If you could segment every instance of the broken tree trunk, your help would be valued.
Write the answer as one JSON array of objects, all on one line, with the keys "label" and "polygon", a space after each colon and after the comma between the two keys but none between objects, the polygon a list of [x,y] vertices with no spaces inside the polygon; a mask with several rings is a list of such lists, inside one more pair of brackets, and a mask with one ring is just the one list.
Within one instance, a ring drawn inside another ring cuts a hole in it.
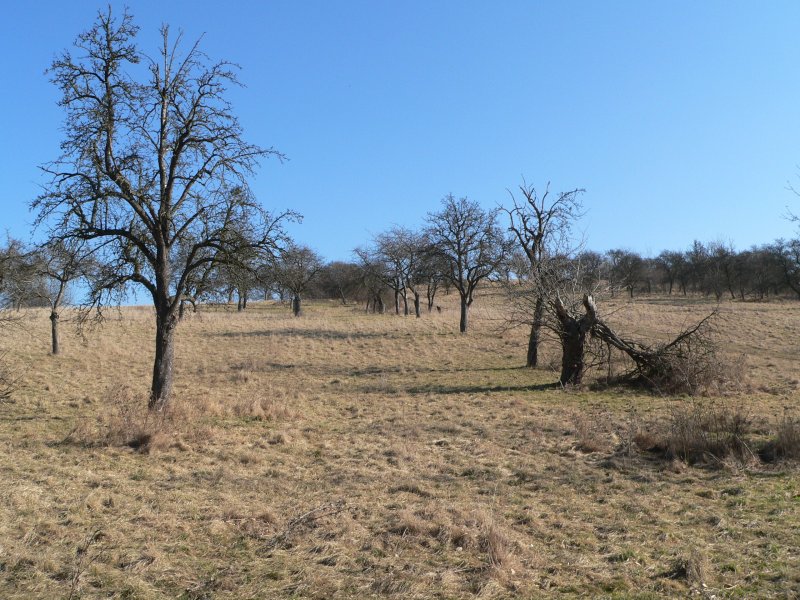
[{"label": "broken tree trunk", "polygon": [[584,368],[585,344],[586,335],[594,326],[596,319],[596,310],[593,298],[588,294],[583,297],[583,302],[586,312],[582,317],[578,318],[570,315],[562,301],[558,296],[554,302],[554,306],[559,323],[559,333],[562,345],[562,366],[561,375],[559,380],[562,385],[573,384],[580,384]]},{"label": "broken tree trunk", "polygon": [[583,299],[585,314],[581,316],[571,314],[558,296],[553,304],[558,322],[558,331],[562,345],[562,369],[560,379],[561,385],[580,384],[585,365],[585,350],[586,334],[624,353],[633,362],[633,367],[617,379],[622,382],[637,383],[669,393],[696,393],[711,384],[727,383],[730,376],[718,354],[717,347],[708,331],[710,321],[717,313],[713,312],[691,327],[683,331],[668,343],[653,346],[623,338],[598,317],[595,303],[590,295],[585,295]]}]

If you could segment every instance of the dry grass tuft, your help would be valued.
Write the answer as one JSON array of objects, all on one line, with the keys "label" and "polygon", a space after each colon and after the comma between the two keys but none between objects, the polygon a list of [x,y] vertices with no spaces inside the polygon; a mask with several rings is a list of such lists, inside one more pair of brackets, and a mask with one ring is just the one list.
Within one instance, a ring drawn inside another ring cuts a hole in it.
[{"label": "dry grass tuft", "polygon": [[684,580],[691,586],[695,588],[700,587],[705,587],[709,577],[708,562],[705,556],[696,549],[691,551],[688,555],[680,556],[674,560],[671,566],[662,576],[672,579]]},{"label": "dry grass tuft", "polygon": [[574,414],[572,420],[577,441],[575,446],[578,451],[585,453],[592,453],[601,451],[608,447],[608,442],[604,438],[604,434],[596,420],[588,418],[579,414]]},{"label": "dry grass tuft", "polygon": [[677,457],[691,464],[703,463],[720,464],[726,457],[732,457],[741,461],[748,461],[754,457],[748,441],[748,435],[751,431],[751,417],[739,406],[732,408],[722,403],[714,402],[695,402],[680,404],[671,410],[668,435],[664,445],[669,456]]},{"label": "dry grass tuft", "polygon": [[478,540],[480,550],[485,553],[489,565],[496,569],[506,565],[511,557],[513,547],[511,542],[499,526],[490,518],[485,518],[481,528]]},{"label": "dry grass tuft", "polygon": [[760,457],[766,462],[773,462],[779,459],[791,459],[796,460],[800,459],[800,419],[790,415],[785,410],[782,418],[778,424],[773,438],[764,444],[759,453]]},{"label": "dry grass tuft", "polygon": [[295,417],[295,412],[285,403],[261,396],[256,396],[252,397],[242,397],[238,399],[233,403],[232,410],[233,415],[240,418],[248,418],[257,420],[272,421],[279,421],[290,420]]}]

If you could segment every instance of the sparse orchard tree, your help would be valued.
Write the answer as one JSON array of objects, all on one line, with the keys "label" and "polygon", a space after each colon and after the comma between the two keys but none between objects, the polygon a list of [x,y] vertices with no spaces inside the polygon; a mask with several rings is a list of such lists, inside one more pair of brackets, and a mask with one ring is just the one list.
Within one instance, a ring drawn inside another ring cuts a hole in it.
[{"label": "sparse orchard tree", "polygon": [[396,307],[399,314],[398,295],[403,301],[403,311],[405,316],[409,315],[408,291],[413,297],[415,315],[418,319],[421,315],[421,306],[420,299],[422,291],[422,286],[430,282],[426,268],[425,259],[430,252],[430,244],[424,234],[402,227],[394,227],[388,231],[376,237],[375,244],[377,254],[387,266],[387,284],[395,291]]},{"label": "sparse orchard tree", "polygon": [[426,300],[428,312],[432,312],[435,304],[435,298],[440,286],[448,283],[447,274],[449,271],[449,266],[448,262],[444,256],[437,252],[435,247],[426,236],[426,250],[422,256],[422,260],[416,276],[416,280],[424,281],[426,292]]},{"label": "sparse orchard tree", "polygon": [[4,307],[13,308],[18,311],[23,307],[35,307],[44,305],[46,296],[46,282],[39,269],[40,255],[18,239],[8,238],[5,247],[0,248],[0,301]]},{"label": "sparse orchard tree", "polygon": [[358,259],[358,264],[360,271],[360,284],[364,291],[366,296],[365,312],[372,310],[373,313],[383,314],[385,310],[385,305],[383,299],[383,294],[387,286],[386,282],[387,280],[386,265],[379,257],[375,256],[374,250],[362,247],[358,247],[353,251]]},{"label": "sparse orchard tree", "polygon": [[574,260],[576,261],[575,269],[581,279],[581,288],[587,290],[594,290],[600,286],[604,276],[604,268],[605,264],[602,255],[596,251],[584,250],[578,253]]},{"label": "sparse orchard tree", "polygon": [[302,296],[312,281],[319,273],[323,267],[323,259],[310,248],[292,243],[282,252],[275,266],[274,275],[278,284],[289,291],[292,295],[292,310],[295,317],[300,317],[302,310]]},{"label": "sparse orchard tree", "polygon": [[661,281],[666,287],[669,295],[672,295],[675,282],[679,279],[680,273],[685,263],[683,254],[680,252],[664,250],[655,258],[655,263],[661,274]]},{"label": "sparse orchard tree", "polygon": [[400,315],[400,301],[402,298],[404,309],[404,314],[408,315],[407,283],[409,268],[409,257],[406,252],[406,245],[403,240],[407,232],[403,228],[395,227],[390,230],[376,236],[372,245],[373,260],[384,264],[383,272],[388,286],[392,289],[394,296],[395,314]]},{"label": "sparse orchard tree", "polygon": [[459,331],[464,334],[467,330],[469,310],[473,302],[476,288],[480,283],[494,274],[503,260],[509,245],[497,223],[498,210],[485,211],[478,203],[465,197],[457,199],[451,193],[442,199],[442,207],[440,211],[428,214],[426,233],[432,246],[446,259],[447,267],[446,276],[460,294],[460,318]]},{"label": "sparse orchard tree", "polygon": [[[163,410],[170,398],[173,384],[174,338],[180,304],[193,273],[214,261],[220,252],[233,252],[237,246],[274,250],[282,236],[281,225],[287,215],[271,216],[253,198],[245,181],[263,157],[281,154],[246,142],[225,90],[238,82],[233,64],[210,61],[196,43],[183,52],[180,35],[173,39],[166,25],[161,28],[161,43],[152,59],[138,50],[135,40],[138,28],[126,11],[117,19],[108,8],[75,42],[77,53],[65,51],[53,61],[49,73],[62,94],[60,104],[66,114],[60,158],[42,168],[51,177],[47,191],[33,202],[39,221],[52,223],[51,239],[86,241],[105,274],[91,290],[95,306],[110,300],[108,292],[135,283],[150,293],[156,314],[155,354],[149,402],[150,409]],[[185,249],[178,260],[178,248]]]},{"label": "sparse orchard tree", "polygon": [[609,250],[607,254],[610,266],[610,273],[612,280],[612,288],[627,289],[630,298],[634,298],[634,292],[643,279],[645,263],[641,256],[637,253],[629,250],[619,249]]},{"label": "sparse orchard tree", "polygon": [[43,289],[44,297],[49,306],[50,312],[49,318],[51,322],[51,353],[55,355],[60,354],[60,338],[59,334],[60,308],[65,299],[70,284],[81,277],[91,277],[92,261],[91,256],[87,253],[86,244],[78,240],[73,239],[65,240],[56,239],[38,249],[36,255],[37,272],[45,280],[46,284]]},{"label": "sparse orchard tree", "polygon": [[800,238],[787,241],[783,240],[777,240],[772,246],[772,252],[781,274],[783,278],[783,282],[800,300]]},{"label": "sparse orchard tree", "polygon": [[358,291],[360,279],[360,269],[357,264],[339,261],[334,261],[325,265],[319,275],[321,292],[329,298],[337,298],[341,300],[342,304],[346,306],[350,297]]}]

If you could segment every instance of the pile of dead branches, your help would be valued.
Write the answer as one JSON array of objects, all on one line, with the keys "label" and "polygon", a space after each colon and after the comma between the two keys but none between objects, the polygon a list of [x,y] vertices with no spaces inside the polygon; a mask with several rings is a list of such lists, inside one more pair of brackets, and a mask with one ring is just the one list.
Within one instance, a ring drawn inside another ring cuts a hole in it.
[{"label": "pile of dead branches", "polygon": [[[579,385],[588,366],[599,367],[601,357],[608,361],[609,369],[608,383],[636,384],[670,395],[683,394],[695,395],[709,391],[718,391],[740,381],[741,373],[721,351],[712,326],[719,314],[716,310],[692,326],[682,331],[668,343],[648,344],[623,337],[600,318],[594,298],[586,293],[582,300],[583,315],[575,304],[569,309],[557,294],[552,303],[554,326],[562,344],[562,367],[560,381],[561,385]],[[614,348],[630,360],[631,367],[620,376],[611,377],[611,361]],[[587,365],[584,357],[585,347],[590,340],[595,343],[588,346],[595,358]]]},{"label": "pile of dead branches", "polygon": [[632,361],[633,366],[615,380],[624,383],[640,385],[671,395],[680,394],[696,395],[714,387],[724,387],[733,375],[714,338],[712,325],[719,313],[714,311],[694,325],[684,330],[669,342],[652,346],[623,338],[601,320],[596,319],[590,331],[593,337],[622,352]]}]

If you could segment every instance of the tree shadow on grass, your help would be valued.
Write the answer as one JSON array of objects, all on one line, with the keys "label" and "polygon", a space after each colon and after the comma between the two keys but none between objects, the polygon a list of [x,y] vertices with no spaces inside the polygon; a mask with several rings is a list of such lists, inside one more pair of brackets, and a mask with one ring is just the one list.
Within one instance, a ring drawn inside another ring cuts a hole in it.
[{"label": "tree shadow on grass", "polygon": [[559,382],[529,385],[467,385],[461,386],[439,385],[434,384],[407,388],[405,391],[409,394],[415,395],[422,394],[472,394],[506,392],[536,392],[552,390],[559,390],[563,388]]},{"label": "tree shadow on grass", "polygon": [[410,336],[407,334],[402,334],[398,335],[382,332],[352,332],[329,330],[318,330],[290,329],[286,329],[259,330],[241,332],[229,331],[210,334],[222,337],[300,337],[312,339],[335,340],[360,339],[397,339]]}]

